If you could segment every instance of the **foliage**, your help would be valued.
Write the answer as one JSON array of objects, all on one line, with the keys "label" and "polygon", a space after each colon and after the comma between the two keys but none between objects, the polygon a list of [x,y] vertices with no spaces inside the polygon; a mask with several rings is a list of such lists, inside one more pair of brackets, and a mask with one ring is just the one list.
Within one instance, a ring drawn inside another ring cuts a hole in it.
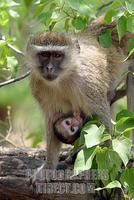
[{"label": "foliage", "polygon": [[[87,27],[90,21],[94,19],[98,16],[105,13],[104,24],[109,24],[113,22],[117,23],[117,30],[120,41],[126,32],[134,33],[134,4],[132,0],[112,0],[114,1],[107,0],[104,2],[103,0],[99,1],[95,0],[76,0],[78,1],[70,0],[67,1],[63,0],[21,0],[23,1],[15,0],[1,0],[0,5],[0,24],[1,28],[0,37],[0,80],[6,80],[17,75],[18,68],[21,58],[17,55],[21,52],[17,49],[24,49],[24,45],[29,35],[37,30],[40,31],[76,31],[74,32],[83,31],[85,27]],[[104,47],[108,47],[112,44],[111,32],[107,31],[101,35],[99,39],[102,46]],[[132,37],[129,42],[129,49],[130,55],[134,52],[134,40]]]},{"label": "foliage", "polygon": [[[107,179],[101,178],[102,184],[103,182],[103,187],[100,188],[100,185],[96,190],[119,188],[123,191],[124,196],[129,194],[130,196],[134,198],[134,189],[132,181],[132,177],[134,176],[134,169],[128,169],[127,165],[131,157],[132,157],[131,152],[132,142],[130,139],[130,134],[133,129],[134,131],[134,113],[131,113],[126,110],[117,113],[116,120],[113,124],[113,129],[112,136],[110,136],[102,125],[97,122],[96,125],[94,119],[90,121],[83,127],[80,137],[76,142],[74,146],[75,150],[80,148],[81,149],[78,154],[75,162],[74,169],[76,175],[84,170],[95,169],[100,170],[104,170],[107,175]],[[112,142],[112,146],[107,147],[103,144],[110,139]]]}]

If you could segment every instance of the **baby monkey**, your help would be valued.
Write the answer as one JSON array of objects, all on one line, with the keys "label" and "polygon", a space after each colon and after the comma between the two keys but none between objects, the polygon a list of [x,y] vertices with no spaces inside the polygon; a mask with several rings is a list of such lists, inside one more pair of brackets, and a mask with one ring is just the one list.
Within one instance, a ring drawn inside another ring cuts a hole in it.
[{"label": "baby monkey", "polygon": [[66,144],[73,144],[76,139],[80,136],[81,129],[86,122],[87,122],[87,118],[85,117],[83,113],[68,113],[70,114],[65,114],[63,115],[55,121],[54,126],[54,132],[57,138],[62,142]]}]

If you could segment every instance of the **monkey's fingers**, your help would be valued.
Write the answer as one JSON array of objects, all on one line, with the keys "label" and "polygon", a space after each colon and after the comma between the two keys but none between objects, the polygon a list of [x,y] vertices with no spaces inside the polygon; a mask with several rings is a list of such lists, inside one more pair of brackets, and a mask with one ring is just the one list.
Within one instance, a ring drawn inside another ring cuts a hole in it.
[{"label": "monkey's fingers", "polygon": [[80,126],[82,122],[82,118],[78,116],[77,117],[73,117],[71,121],[71,125],[76,126],[80,127],[78,126]]},{"label": "monkey's fingers", "polygon": [[71,120],[71,125],[75,127],[79,126],[77,127],[79,127],[80,123],[78,120],[74,119]]},{"label": "monkey's fingers", "polygon": [[80,118],[80,112],[76,111],[78,112],[74,111],[76,112],[73,112],[73,115],[76,119],[77,117]]}]

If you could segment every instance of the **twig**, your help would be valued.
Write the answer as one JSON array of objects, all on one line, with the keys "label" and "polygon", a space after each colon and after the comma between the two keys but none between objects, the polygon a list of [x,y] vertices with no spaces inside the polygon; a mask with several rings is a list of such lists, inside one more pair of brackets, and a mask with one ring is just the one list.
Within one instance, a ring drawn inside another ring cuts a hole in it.
[{"label": "twig", "polygon": [[0,139],[0,144],[3,142],[7,142],[13,146],[16,147],[18,146],[9,139],[5,137],[0,133],[0,137],[3,139]]},{"label": "twig", "polygon": [[12,83],[14,83],[18,81],[22,80],[30,75],[30,71],[27,71],[26,73],[16,78],[12,79],[9,80],[4,82],[0,83],[0,87],[2,87],[6,85],[8,85]]},{"label": "twig", "polygon": [[113,3],[113,1],[111,1],[109,2],[105,4],[104,4],[98,8],[99,13],[103,8],[107,7]]},{"label": "twig", "polygon": [[125,95],[126,97],[126,89],[119,89],[121,90],[116,90],[115,96],[114,97],[111,101],[110,103],[111,105],[118,100],[124,97]]},{"label": "twig", "polygon": [[24,56],[24,53],[16,48],[12,45],[11,44],[7,44],[7,46],[17,53],[23,56]]}]

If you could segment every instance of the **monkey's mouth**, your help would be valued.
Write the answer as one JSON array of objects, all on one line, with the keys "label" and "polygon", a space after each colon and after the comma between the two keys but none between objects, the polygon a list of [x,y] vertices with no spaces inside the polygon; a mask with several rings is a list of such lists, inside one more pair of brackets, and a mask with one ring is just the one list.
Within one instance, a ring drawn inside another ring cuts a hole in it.
[{"label": "monkey's mouth", "polygon": [[52,74],[45,74],[47,75],[43,75],[43,79],[44,78],[49,81],[52,81],[56,79],[58,77],[56,75]]}]

